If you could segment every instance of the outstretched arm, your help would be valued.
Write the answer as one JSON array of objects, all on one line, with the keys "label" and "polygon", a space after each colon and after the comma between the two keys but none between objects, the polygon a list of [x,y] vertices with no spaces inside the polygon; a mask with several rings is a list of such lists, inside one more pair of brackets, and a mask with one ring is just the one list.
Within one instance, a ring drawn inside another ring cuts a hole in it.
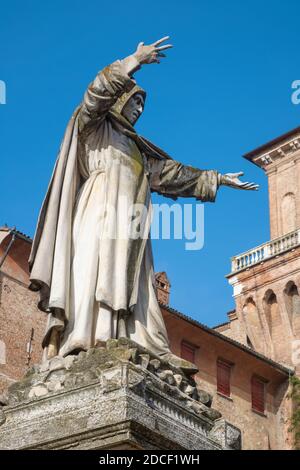
[{"label": "outstretched arm", "polygon": [[243,173],[235,173],[223,175],[214,170],[203,170],[182,164],[171,159],[159,160],[149,156],[148,163],[149,179],[151,190],[165,196],[174,198],[181,197],[194,197],[199,200],[204,201],[214,202],[215,200],[218,188],[222,185],[226,185],[237,189],[254,190],[258,190],[258,185],[249,182],[244,183],[237,178]]},{"label": "outstretched arm", "polygon": [[174,199],[178,197],[194,197],[199,200],[204,201],[214,202],[219,184],[218,172],[214,170],[203,170],[188,166],[171,159],[160,160],[150,157],[148,160],[148,166],[150,187],[152,191]]}]

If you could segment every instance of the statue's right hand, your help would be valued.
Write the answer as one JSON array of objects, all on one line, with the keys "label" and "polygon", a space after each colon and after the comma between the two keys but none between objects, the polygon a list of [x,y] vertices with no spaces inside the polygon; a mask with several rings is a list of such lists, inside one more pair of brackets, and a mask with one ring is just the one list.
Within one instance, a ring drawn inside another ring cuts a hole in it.
[{"label": "statue's right hand", "polygon": [[160,63],[160,58],[167,57],[161,51],[174,47],[170,44],[169,44],[158,47],[159,45],[169,39],[169,36],[166,36],[150,45],[146,45],[142,42],[139,43],[136,51],[133,55],[138,61],[141,65],[143,64]]}]

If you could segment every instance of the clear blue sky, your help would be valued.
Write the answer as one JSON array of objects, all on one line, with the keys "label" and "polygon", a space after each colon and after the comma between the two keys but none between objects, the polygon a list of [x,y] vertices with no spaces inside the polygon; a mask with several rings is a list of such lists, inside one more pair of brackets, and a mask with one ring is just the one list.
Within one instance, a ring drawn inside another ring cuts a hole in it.
[{"label": "clear blue sky", "polygon": [[[171,36],[174,47],[162,64],[146,66],[135,76],[148,93],[145,112],[138,125],[138,131],[162,147],[176,159],[201,168],[216,169],[222,172],[244,170],[248,179],[262,184],[258,193],[239,192],[225,188],[220,189],[216,203],[205,205],[205,247],[200,251],[185,251],[183,241],[154,241],[155,270],[166,270],[172,283],[171,305],[210,326],[226,320],[226,312],[233,308],[232,290],[224,277],[230,270],[230,257],[268,240],[269,236],[267,181],[262,171],[241,157],[245,153],[300,124],[300,107],[291,104],[291,82],[300,78],[299,29],[300,5],[299,0],[248,0],[244,1],[232,0],[138,1],[55,0],[44,2],[33,0],[21,1],[11,0],[0,5],[0,78],[7,84],[7,104],[0,106],[1,149],[0,224],[7,223],[32,236],[38,212],[53,166],[66,123],[88,84],[102,67],[133,52],[139,41],[151,42],[167,34]],[[155,203],[163,199],[155,197]]]}]

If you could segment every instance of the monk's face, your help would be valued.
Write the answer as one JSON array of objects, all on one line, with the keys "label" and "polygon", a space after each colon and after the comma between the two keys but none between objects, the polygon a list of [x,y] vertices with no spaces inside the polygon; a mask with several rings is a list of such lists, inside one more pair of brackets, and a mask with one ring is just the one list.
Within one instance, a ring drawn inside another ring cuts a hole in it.
[{"label": "monk's face", "polygon": [[133,125],[134,125],[142,113],[144,109],[144,98],[142,94],[136,93],[130,98],[124,107],[122,111],[122,115]]}]

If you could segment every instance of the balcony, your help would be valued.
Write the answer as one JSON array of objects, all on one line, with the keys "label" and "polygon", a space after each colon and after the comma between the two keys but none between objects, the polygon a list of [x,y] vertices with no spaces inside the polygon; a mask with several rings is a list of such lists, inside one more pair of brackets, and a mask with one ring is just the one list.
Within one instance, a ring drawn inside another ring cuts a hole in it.
[{"label": "balcony", "polygon": [[271,258],[279,255],[296,247],[300,245],[300,228],[283,236],[265,243],[257,247],[239,255],[235,256],[231,259],[231,274],[236,273],[243,270],[265,261]]}]

